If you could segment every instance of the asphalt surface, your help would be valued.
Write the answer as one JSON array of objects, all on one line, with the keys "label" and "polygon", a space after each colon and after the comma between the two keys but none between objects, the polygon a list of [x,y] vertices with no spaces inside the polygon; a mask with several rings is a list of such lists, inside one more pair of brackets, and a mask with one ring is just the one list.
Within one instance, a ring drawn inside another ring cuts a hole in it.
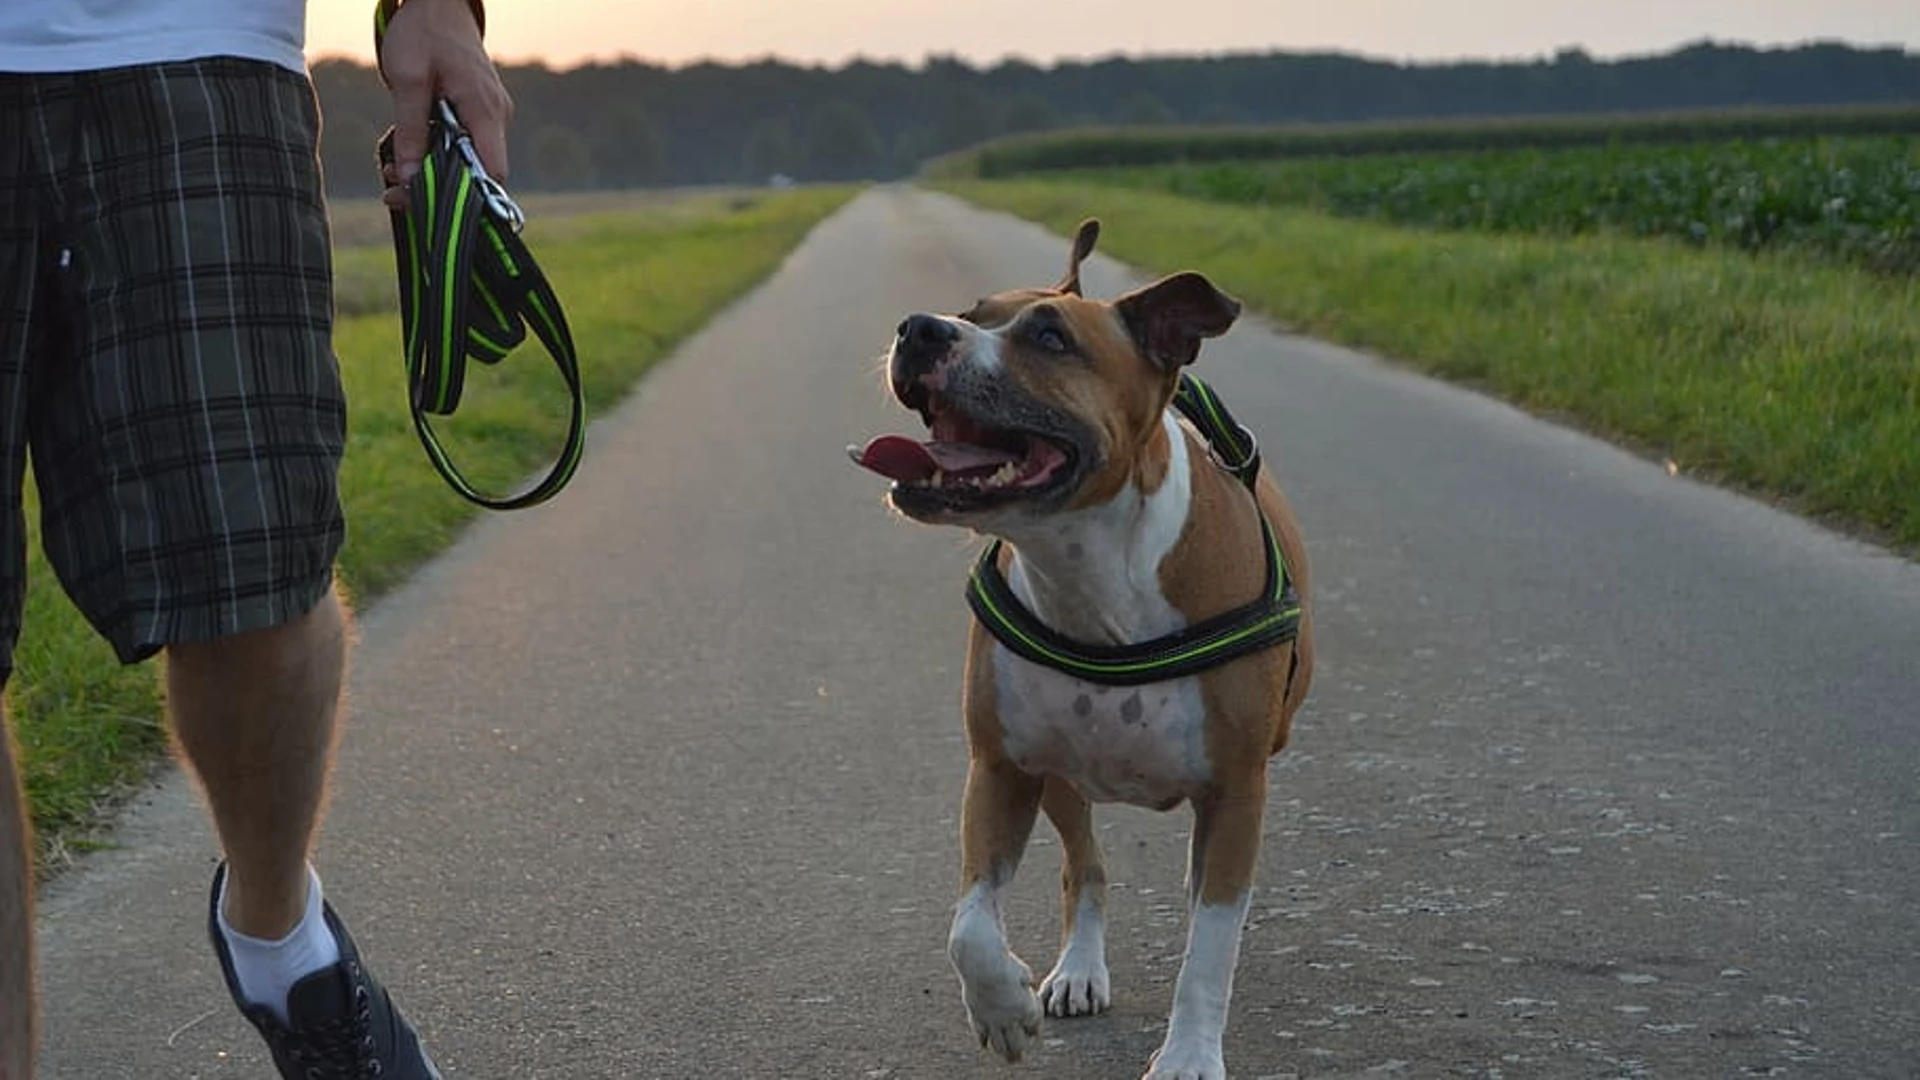
[{"label": "asphalt surface", "polygon": [[[1187,816],[1106,807],[1099,815],[1112,873],[1113,1010],[1102,1018],[1051,1022],[1029,1063],[1005,1068],[972,1045],[943,947],[957,870],[954,829],[964,762],[957,712],[969,539],[895,519],[842,446],[914,422],[883,395],[876,360],[904,313],[963,308],[982,292],[1056,279],[1067,244],[1030,226],[910,190],[876,189],[823,225],[770,281],[708,327],[597,428],[579,479],[548,508],[482,520],[452,551],[362,618],[336,796],[318,865],[371,962],[426,1033],[450,1078],[1135,1078],[1158,1041],[1182,940],[1179,896]],[[1301,515],[1314,563],[1321,665],[1292,747],[1275,766],[1260,884],[1242,957],[1226,1056],[1235,1077],[1916,1077],[1920,1068],[1920,568],[1473,395],[1247,321],[1203,354],[1200,367],[1255,430]],[[227,1005],[202,930],[214,849],[189,787],[176,776],[131,809],[117,849],[90,858],[43,897],[44,1075],[58,1080],[269,1076],[251,1033]],[[1043,824],[1017,887],[1011,935],[1037,971],[1052,962],[1058,849]],[[1090,292],[1109,295],[1132,277],[1098,256],[1086,269]]]}]

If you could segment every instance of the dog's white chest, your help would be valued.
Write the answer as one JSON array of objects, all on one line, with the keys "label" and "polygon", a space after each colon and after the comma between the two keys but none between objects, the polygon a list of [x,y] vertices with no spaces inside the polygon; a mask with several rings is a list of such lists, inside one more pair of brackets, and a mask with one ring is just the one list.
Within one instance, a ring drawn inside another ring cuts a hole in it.
[{"label": "dog's white chest", "polygon": [[1097,685],[1035,665],[996,645],[994,651],[996,706],[1006,754],[1023,772],[1057,776],[1070,780],[1087,798],[1161,808],[1191,795],[1210,778],[1206,751],[1204,706],[1197,678],[1187,678],[1135,687]]},{"label": "dog's white chest", "polygon": [[[1068,778],[1089,799],[1165,808],[1194,793],[1209,781],[1204,703],[1198,679],[1191,677],[1135,687],[1094,684],[1027,661],[997,643],[993,651],[995,703],[1007,756],[1024,771]],[[1165,481],[1148,496],[1127,489],[1106,504],[1048,518],[1044,526],[1016,540],[1016,554],[1008,573],[1009,588],[1041,620],[1070,636],[1096,641],[1144,641],[1185,627],[1185,619],[1160,592],[1158,569],[1185,529],[1190,503],[1188,439],[1170,409],[1162,418],[1171,457]],[[1037,603],[1035,578],[1045,581],[1048,603]]]}]

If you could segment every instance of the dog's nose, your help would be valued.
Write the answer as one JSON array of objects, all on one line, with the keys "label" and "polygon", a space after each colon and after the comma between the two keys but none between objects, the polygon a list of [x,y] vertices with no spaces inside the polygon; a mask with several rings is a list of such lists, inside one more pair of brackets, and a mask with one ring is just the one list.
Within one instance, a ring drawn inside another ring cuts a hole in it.
[{"label": "dog's nose", "polygon": [[924,409],[928,390],[921,384],[922,377],[932,373],[960,336],[958,329],[946,320],[934,315],[915,314],[902,321],[897,328],[890,366],[890,377],[896,396],[910,408]]},{"label": "dog's nose", "polygon": [[932,354],[949,346],[959,338],[958,330],[943,318],[926,314],[915,314],[902,321],[897,330],[898,347],[914,353]]}]

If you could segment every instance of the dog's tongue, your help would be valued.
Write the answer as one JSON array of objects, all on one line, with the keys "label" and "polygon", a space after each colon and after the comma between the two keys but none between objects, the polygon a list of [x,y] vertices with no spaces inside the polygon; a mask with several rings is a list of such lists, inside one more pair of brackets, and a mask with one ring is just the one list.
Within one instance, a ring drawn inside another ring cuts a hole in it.
[{"label": "dog's tongue", "polygon": [[862,449],[849,448],[850,455],[857,464],[896,481],[917,482],[930,479],[936,471],[956,472],[995,466],[1020,459],[1017,454],[1005,450],[956,442],[924,442],[900,435],[884,435],[874,438]]},{"label": "dog's tongue", "polygon": [[856,463],[870,470],[897,481],[908,482],[922,481],[930,477],[941,467],[926,443],[900,435],[883,435],[873,439],[863,448],[851,454]]}]

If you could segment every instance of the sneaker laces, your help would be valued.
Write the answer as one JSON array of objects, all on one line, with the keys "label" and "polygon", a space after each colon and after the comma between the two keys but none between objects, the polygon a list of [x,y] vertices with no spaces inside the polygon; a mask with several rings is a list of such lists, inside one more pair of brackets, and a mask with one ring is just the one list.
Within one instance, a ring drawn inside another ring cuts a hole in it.
[{"label": "sneaker laces", "polygon": [[289,1059],[302,1067],[304,1080],[370,1080],[384,1074],[384,1067],[378,1056],[379,1048],[372,1030],[371,996],[355,972],[354,1007],[349,1015],[333,1018],[297,1032],[284,1028],[278,1033],[280,1045]]}]

